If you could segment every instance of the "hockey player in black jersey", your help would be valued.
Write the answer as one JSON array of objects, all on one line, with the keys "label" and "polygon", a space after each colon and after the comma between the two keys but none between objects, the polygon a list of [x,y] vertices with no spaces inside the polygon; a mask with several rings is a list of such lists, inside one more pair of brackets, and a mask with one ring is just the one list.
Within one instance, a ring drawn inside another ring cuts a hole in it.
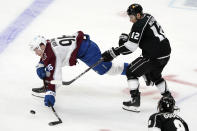
[{"label": "hockey player in black jersey", "polygon": [[148,123],[148,127],[149,131],[189,131],[188,125],[186,123],[183,119],[176,114],[174,113],[174,109],[175,103],[174,99],[167,97],[162,97],[158,103],[158,113],[156,113],[150,116]]},{"label": "hockey player in black jersey", "polygon": [[129,34],[122,33],[119,39],[119,47],[113,48],[104,52],[102,55],[104,61],[112,61],[116,57],[121,54],[125,55],[133,52],[139,47],[142,51],[142,55],[133,61],[128,67],[126,73],[129,89],[130,87],[131,100],[123,102],[123,109],[136,112],[140,111],[139,106],[140,108],[140,100],[139,83],[138,78],[144,75],[148,78],[149,82],[153,82],[160,91],[163,96],[172,97],[165,80],[162,77],[161,73],[163,69],[167,64],[170,57],[171,49],[170,44],[163,31],[159,24],[151,14],[143,13],[143,9],[141,5],[137,4],[133,4],[128,7],[127,12],[131,22],[134,23],[131,30]]}]

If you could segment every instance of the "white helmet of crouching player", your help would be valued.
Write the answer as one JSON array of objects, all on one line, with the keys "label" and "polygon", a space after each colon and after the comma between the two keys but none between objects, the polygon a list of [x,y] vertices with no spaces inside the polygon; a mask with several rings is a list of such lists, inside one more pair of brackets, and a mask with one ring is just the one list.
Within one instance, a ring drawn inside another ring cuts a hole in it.
[{"label": "white helmet of crouching player", "polygon": [[34,51],[36,50],[34,49],[37,49],[42,50],[41,46],[44,45],[46,45],[47,41],[44,36],[37,35],[39,36],[33,37],[35,38],[31,41],[29,45],[31,50]]}]

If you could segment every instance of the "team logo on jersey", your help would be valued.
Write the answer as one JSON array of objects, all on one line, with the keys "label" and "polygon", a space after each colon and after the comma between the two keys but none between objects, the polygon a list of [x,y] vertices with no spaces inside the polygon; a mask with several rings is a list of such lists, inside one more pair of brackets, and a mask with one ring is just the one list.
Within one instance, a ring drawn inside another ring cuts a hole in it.
[{"label": "team logo on jersey", "polygon": [[48,72],[49,71],[53,70],[53,67],[50,63],[47,67]]}]

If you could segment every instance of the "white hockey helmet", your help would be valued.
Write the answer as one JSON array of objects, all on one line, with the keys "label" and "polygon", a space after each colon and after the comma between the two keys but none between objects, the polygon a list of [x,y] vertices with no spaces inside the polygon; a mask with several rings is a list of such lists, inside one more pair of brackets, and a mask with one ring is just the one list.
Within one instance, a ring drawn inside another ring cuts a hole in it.
[{"label": "white hockey helmet", "polygon": [[40,45],[42,44],[46,45],[47,41],[44,37],[45,36],[41,36],[39,35],[37,36],[31,41],[29,45],[31,50],[33,51],[37,48],[41,50]]}]

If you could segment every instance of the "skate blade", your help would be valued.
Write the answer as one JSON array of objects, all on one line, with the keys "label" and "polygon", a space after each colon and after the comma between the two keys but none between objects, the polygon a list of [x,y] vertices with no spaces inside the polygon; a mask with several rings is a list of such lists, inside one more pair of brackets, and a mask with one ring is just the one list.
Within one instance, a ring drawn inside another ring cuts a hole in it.
[{"label": "skate blade", "polygon": [[131,107],[123,106],[122,109],[124,109],[124,110],[138,113],[140,112],[140,108],[138,107]]},{"label": "skate blade", "polygon": [[44,98],[45,97],[45,93],[40,93],[32,92],[32,96],[37,97]]}]

